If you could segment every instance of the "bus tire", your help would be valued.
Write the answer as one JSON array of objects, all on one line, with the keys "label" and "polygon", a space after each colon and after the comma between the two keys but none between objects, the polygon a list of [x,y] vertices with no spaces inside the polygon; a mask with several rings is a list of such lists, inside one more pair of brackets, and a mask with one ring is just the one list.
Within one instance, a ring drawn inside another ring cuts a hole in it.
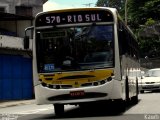
[{"label": "bus tire", "polygon": [[125,91],[126,97],[125,98],[126,104],[129,104],[130,100],[129,95],[129,88],[128,81],[128,77],[126,76]]},{"label": "bus tire", "polygon": [[136,81],[136,96],[134,96],[133,101],[134,104],[137,104],[138,102],[138,96],[139,92],[138,83],[138,78]]},{"label": "bus tire", "polygon": [[138,93],[139,95],[138,90],[139,92],[138,87],[138,80],[136,80],[136,89],[135,87],[136,91],[136,95],[131,98],[132,105],[133,104],[137,104],[138,102]]},{"label": "bus tire", "polygon": [[121,99],[115,101],[116,103],[115,104],[115,108],[118,108],[115,110],[118,110],[118,112],[125,112],[126,108],[126,101]]},{"label": "bus tire", "polygon": [[60,116],[64,114],[64,105],[62,104],[54,104],[54,108],[55,114],[56,116]]},{"label": "bus tire", "polygon": [[140,93],[144,93],[144,90],[140,90]]},{"label": "bus tire", "polygon": [[133,104],[137,104],[138,102],[138,96],[136,95],[135,97],[134,95],[131,99],[131,100]]},{"label": "bus tire", "polygon": [[137,77],[136,84],[136,94],[138,98],[139,90],[138,83],[138,79]]}]

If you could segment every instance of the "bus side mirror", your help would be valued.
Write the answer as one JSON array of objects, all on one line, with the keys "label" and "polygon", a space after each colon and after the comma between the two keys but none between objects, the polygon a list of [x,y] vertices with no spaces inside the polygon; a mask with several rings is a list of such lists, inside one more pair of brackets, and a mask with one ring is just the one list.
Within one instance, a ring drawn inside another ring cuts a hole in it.
[{"label": "bus side mirror", "polygon": [[29,40],[29,36],[27,36],[27,31],[29,30],[33,30],[34,28],[34,26],[29,26],[31,27],[27,27],[25,30],[25,35],[23,43],[24,43],[24,49],[29,49],[29,44],[30,46]]},{"label": "bus side mirror", "polygon": [[25,36],[24,39],[23,43],[24,41],[24,49],[29,49],[29,36]]}]

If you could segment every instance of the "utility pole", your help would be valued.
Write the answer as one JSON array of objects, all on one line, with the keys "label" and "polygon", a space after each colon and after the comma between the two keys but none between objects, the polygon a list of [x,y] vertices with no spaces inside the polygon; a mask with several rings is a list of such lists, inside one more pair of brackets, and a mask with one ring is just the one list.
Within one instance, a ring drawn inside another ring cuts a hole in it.
[{"label": "utility pole", "polygon": [[127,12],[128,7],[127,9],[128,1],[129,0],[125,0],[125,23],[127,26],[127,14],[128,10]]},{"label": "utility pole", "polygon": [[86,3],[88,4],[82,4],[86,6],[86,7],[90,7],[91,5],[92,4],[94,3]]}]

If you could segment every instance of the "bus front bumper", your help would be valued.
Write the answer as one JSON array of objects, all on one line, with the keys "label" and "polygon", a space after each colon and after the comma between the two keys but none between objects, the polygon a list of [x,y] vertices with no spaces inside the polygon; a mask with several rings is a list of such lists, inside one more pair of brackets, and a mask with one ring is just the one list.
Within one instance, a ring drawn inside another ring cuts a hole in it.
[{"label": "bus front bumper", "polygon": [[[35,93],[37,104],[76,104],[86,102],[91,102],[104,100],[108,100],[112,99],[112,94],[115,94],[112,91],[114,82],[112,81],[105,84],[97,86],[87,87],[80,88],[68,89],[51,89],[44,87],[41,86],[43,85],[39,85],[35,87]],[[121,98],[120,94],[118,94],[117,97],[117,99]]]}]

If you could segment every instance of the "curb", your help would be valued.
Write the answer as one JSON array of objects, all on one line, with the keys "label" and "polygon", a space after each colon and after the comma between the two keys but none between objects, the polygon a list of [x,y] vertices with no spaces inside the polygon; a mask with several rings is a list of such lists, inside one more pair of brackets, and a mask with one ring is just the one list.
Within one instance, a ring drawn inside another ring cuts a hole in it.
[{"label": "curb", "polygon": [[35,102],[35,100],[19,100],[17,101],[3,101],[5,102],[1,101],[3,102],[0,101],[0,108],[3,108],[16,106],[23,105],[34,104]]}]

